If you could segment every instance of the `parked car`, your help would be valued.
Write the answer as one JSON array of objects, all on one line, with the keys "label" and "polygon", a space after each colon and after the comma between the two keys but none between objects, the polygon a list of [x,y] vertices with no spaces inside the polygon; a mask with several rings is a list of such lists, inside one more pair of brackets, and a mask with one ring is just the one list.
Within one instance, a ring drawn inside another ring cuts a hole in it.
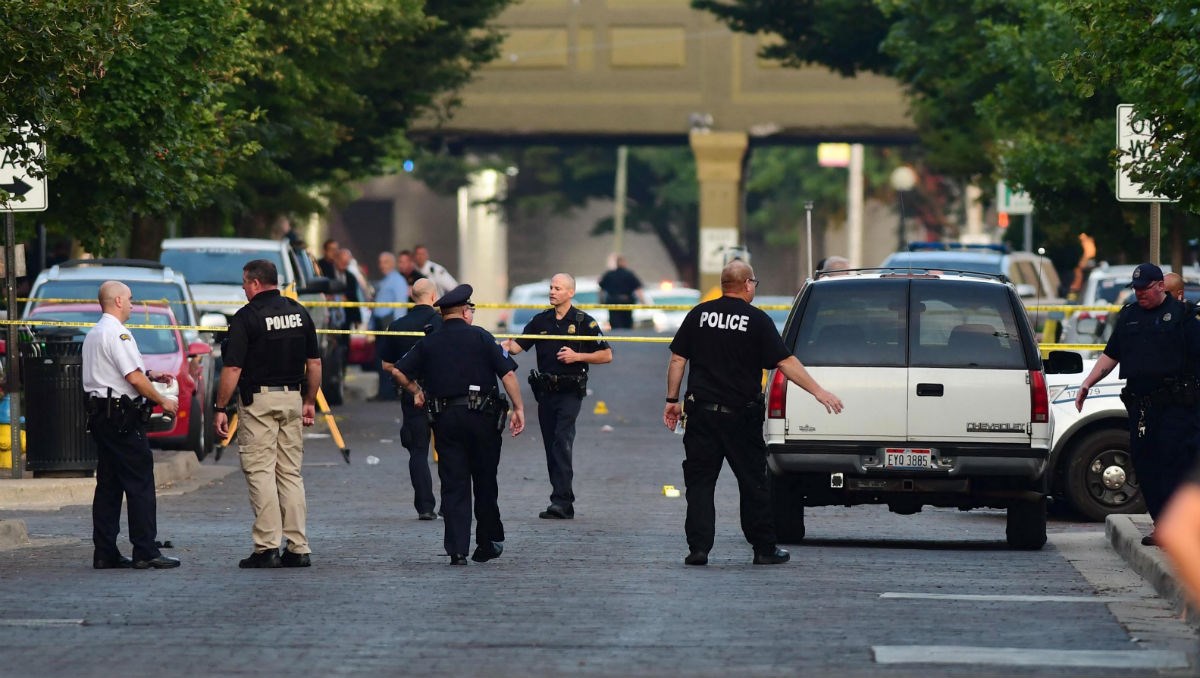
[{"label": "parked car", "polygon": [[912,514],[927,505],[963,509],[987,507],[1007,509],[1007,542],[1014,548],[1038,549],[1046,542],[1046,496],[1052,433],[1048,389],[1032,327],[1013,286],[998,274],[914,272],[903,268],[818,278],[804,286],[794,304],[784,341],[818,382],[834,391],[846,405],[842,414],[834,415],[775,370],[768,377],[765,432],[775,526],[781,542],[797,541],[804,537],[804,507],[829,505],[885,504],[895,513]]},{"label": "parked car", "polygon": [[[316,263],[306,251],[294,249],[285,238],[278,240],[239,238],[176,238],[163,241],[161,259],[163,263],[184,272],[191,283],[201,310],[222,315],[228,321],[246,301],[242,285],[242,267],[252,259],[265,259],[276,265],[279,277],[279,287],[283,293],[294,293],[300,301],[327,301],[327,294],[339,291],[329,279],[319,275]],[[319,334],[322,362],[322,391],[330,405],[343,403],[343,382],[346,362],[336,335]],[[328,329],[330,314],[327,307],[307,306],[308,311],[318,329]]]},{"label": "parked car", "polygon": [[1055,361],[1047,361],[1046,375],[1054,427],[1050,464],[1052,469],[1051,494],[1068,505],[1085,518],[1098,521],[1113,513],[1143,513],[1146,509],[1144,499],[1140,492],[1130,453],[1127,410],[1118,396],[1125,383],[1115,370],[1090,389],[1082,411],[1076,411],[1075,401],[1080,383],[1092,370],[1096,361],[1077,357],[1072,361],[1059,361],[1062,367],[1051,368]]},{"label": "parked car", "polygon": [[[202,335],[195,327],[221,324],[211,314],[204,317],[198,309],[189,282],[181,272],[159,262],[134,259],[82,259],[65,262],[38,273],[29,294],[31,300],[24,308],[22,317],[27,318],[44,305],[60,303],[46,300],[72,300],[76,303],[90,303],[96,298],[100,284],[108,280],[120,280],[130,287],[134,303],[160,301],[165,303],[179,323],[190,328],[181,330],[183,346],[190,346],[199,341],[213,342],[211,335]],[[202,370],[201,381],[204,389],[202,401],[205,407],[205,421],[211,421],[218,371],[217,361],[212,357],[199,356],[198,361]]]},{"label": "parked car", "polygon": [[643,289],[646,305],[670,305],[687,306],[688,310],[642,309],[633,310],[634,327],[649,326],[659,333],[675,333],[691,308],[700,302],[701,292],[697,289],[676,285],[672,283],[653,288]]},{"label": "parked car", "polygon": [[[151,446],[164,449],[188,449],[193,451],[199,460],[203,460],[215,447],[215,433],[212,429],[210,386],[204,379],[212,374],[204,368],[212,349],[207,342],[197,340],[186,342],[174,314],[168,306],[134,304],[128,325],[150,325],[163,329],[131,328],[147,369],[174,375],[178,386],[179,409],[174,419],[162,430],[151,430],[146,434]],[[79,322],[96,323],[103,312],[98,303],[39,304],[27,317],[31,327],[36,330],[39,321]],[[78,333],[85,336],[91,329],[80,327]],[[162,412],[156,405],[155,412]]]},{"label": "parked car", "polygon": [[[940,243],[913,243],[908,252],[897,252],[889,255],[881,265],[885,268],[905,268],[917,271],[964,271],[1003,275],[1014,284],[1018,295],[1026,306],[1062,305],[1066,302],[1060,293],[1061,281],[1052,263],[1047,257],[1028,252],[1009,252],[1003,245],[969,246]],[[1055,316],[1045,313],[1035,313],[1031,317],[1034,327],[1039,329],[1046,319]]]},{"label": "parked car", "polygon": [[[514,286],[507,301],[511,304],[535,305],[539,308],[515,308],[505,309],[501,314],[498,326],[501,332],[519,333],[534,316],[549,307],[549,294],[550,280],[546,279],[541,281]],[[576,277],[576,292],[572,303],[577,306],[585,304],[599,304],[599,293],[598,278],[590,277]],[[586,309],[587,313],[592,316],[604,331],[610,329],[607,309]]]}]

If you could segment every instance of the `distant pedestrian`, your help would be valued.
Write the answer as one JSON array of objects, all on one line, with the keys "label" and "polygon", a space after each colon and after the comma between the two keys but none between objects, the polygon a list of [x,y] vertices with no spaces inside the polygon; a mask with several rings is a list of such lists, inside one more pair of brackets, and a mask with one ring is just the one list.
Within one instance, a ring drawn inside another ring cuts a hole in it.
[{"label": "distant pedestrian", "polygon": [[[415,301],[415,295],[412,289],[417,280],[428,278],[422,272],[418,270],[411,251],[407,250],[401,250],[397,255],[397,271],[404,277],[410,288],[410,295]],[[435,299],[436,297],[437,289],[436,284],[434,285]]]},{"label": "distant pedestrian", "polygon": [[[97,296],[103,315],[84,340],[82,350],[82,385],[87,394],[87,426],[97,447],[96,485],[92,507],[94,552],[92,565],[96,569],[161,569],[179,567],[180,560],[162,555],[157,545],[156,506],[154,463],[143,424],[143,414],[154,403],[172,416],[177,415],[178,403],[157,392],[151,382],[171,384],[175,378],[169,373],[154,373],[146,369],[135,339],[125,325],[132,313],[132,296],[129,286],[117,281],[106,281],[100,287]],[[128,526],[133,558],[122,556],[116,543],[123,497],[127,505]]]},{"label": "distant pedestrian", "polygon": [[[763,369],[778,368],[788,379],[813,395],[830,413],[840,413],[844,405],[837,396],[821,387],[785,346],[768,314],[751,305],[758,282],[750,265],[737,259],[725,266],[721,274],[722,297],[697,305],[688,313],[670,346],[664,425],[673,430],[685,418],[683,474],[686,485],[687,509],[685,531],[690,551],[684,562],[688,565],[706,565],[715,537],[714,489],[722,466],[726,460],[738,480],[742,531],[754,550],[753,564],[777,564],[789,561],[790,553],[778,547],[767,487],[766,449],[762,431],[765,411],[760,382]],[[689,361],[688,388],[680,404],[680,387]]]},{"label": "distant pedestrian", "polygon": [[[409,473],[414,492],[414,505],[420,520],[434,520],[437,516],[435,509],[436,504],[428,460],[431,428],[426,409],[415,404],[412,394],[407,391],[401,391],[400,396],[403,418],[400,436],[401,445],[409,452]],[[391,332],[422,332],[428,335],[442,326],[441,314],[431,305],[435,299],[436,288],[433,282],[421,276],[412,287],[414,305],[406,315],[392,322],[387,329]],[[383,336],[377,343],[383,370],[391,376],[395,365],[419,342],[421,336]]]},{"label": "distant pedestrian", "polygon": [[[1131,282],[1137,301],[1123,307],[1119,313],[1113,333],[1091,372],[1081,382],[1075,402],[1080,411],[1090,389],[1119,365],[1121,378],[1127,380],[1120,396],[1129,413],[1130,450],[1138,483],[1150,514],[1156,525],[1170,497],[1197,460],[1197,444],[1200,437],[1200,384],[1197,373],[1200,369],[1200,324],[1192,307],[1167,294],[1162,270],[1154,263],[1143,263],[1134,270]],[[1143,545],[1156,545],[1156,538],[1154,532],[1143,539]]]},{"label": "distant pedestrian", "polygon": [[573,485],[573,444],[576,433],[576,423],[587,388],[588,365],[611,363],[613,353],[596,321],[588,314],[572,306],[576,286],[574,277],[561,272],[551,278],[549,297],[552,308],[535,315],[522,331],[523,335],[575,336],[579,339],[512,339],[504,343],[511,356],[533,347],[536,351],[538,372],[531,372],[529,380],[538,404],[538,414],[552,490],[550,504],[538,517],[545,519],[573,519],[575,515]]},{"label": "distant pedestrian", "polygon": [[[315,422],[315,398],[321,383],[322,364],[315,326],[306,309],[293,299],[280,295],[277,270],[273,262],[253,259],[243,267],[243,289],[249,302],[240,308],[230,322],[223,351],[224,363],[216,396],[215,426],[220,438],[229,436],[229,416],[234,410],[239,414],[238,437],[240,463],[248,484],[250,501],[255,517],[252,532],[254,552],[238,564],[242,568],[309,567],[311,550],[306,531],[307,505],[301,469],[303,461],[303,428]],[[235,390],[240,394],[240,405],[235,409],[232,400]]]},{"label": "distant pedestrian", "polygon": [[[467,565],[473,497],[476,522],[475,549],[470,558],[479,563],[501,556],[505,537],[498,504],[497,470],[501,451],[503,426],[507,420],[514,437],[524,429],[524,414],[519,384],[512,370],[512,363],[488,331],[472,325],[471,285],[461,285],[435,301],[443,320],[443,327],[418,341],[393,369],[392,374],[403,388],[413,394],[416,407],[428,406],[438,443],[442,504],[445,528],[444,547],[452,565]],[[511,410],[497,387],[498,378],[512,403]]]},{"label": "distant pedestrian", "polygon": [[443,295],[455,288],[458,284],[454,278],[445,267],[430,260],[428,248],[424,245],[418,244],[413,248],[413,256],[417,269],[425,276],[434,281],[438,288],[439,295]]},{"label": "distant pedestrian", "polygon": [[[608,271],[600,278],[598,285],[603,294],[601,301],[606,304],[620,304],[645,303],[642,282],[627,266],[627,262],[624,256],[617,254],[615,260],[616,267]],[[609,323],[612,329],[626,329],[632,327],[632,310],[609,310]]]},{"label": "distant pedestrian", "polygon": [[322,258],[317,261],[320,274],[324,277],[333,279],[335,273],[338,254],[341,249],[337,239],[328,239],[323,243],[322,250]]},{"label": "distant pedestrian", "polygon": [[1181,301],[1185,301],[1185,283],[1182,277],[1176,273],[1170,272],[1164,274],[1164,287],[1166,292],[1171,296]]},{"label": "distant pedestrian", "polygon": [[818,273],[825,275],[835,275],[842,271],[850,270],[850,263],[845,257],[834,255],[825,258],[820,261],[817,266]]},{"label": "distant pedestrian", "polygon": [[[390,252],[384,252],[379,255],[378,263],[382,277],[376,285],[376,293],[374,301],[378,303],[409,303],[409,291],[408,284],[402,275],[396,270],[396,257]],[[369,329],[377,331],[386,329],[393,320],[404,316],[407,312],[407,306],[380,306],[372,309]],[[398,395],[395,384],[390,375],[382,370],[377,357],[376,366],[379,377],[377,393],[367,399],[371,401],[390,401],[398,399]]]}]

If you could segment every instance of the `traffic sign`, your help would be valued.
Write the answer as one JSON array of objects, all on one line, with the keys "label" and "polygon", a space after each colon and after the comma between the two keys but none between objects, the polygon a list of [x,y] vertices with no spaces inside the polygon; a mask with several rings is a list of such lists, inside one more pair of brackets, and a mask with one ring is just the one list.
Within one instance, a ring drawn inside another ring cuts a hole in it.
[{"label": "traffic sign", "polygon": [[1034,207],[1033,201],[1028,193],[1021,191],[1016,191],[1009,188],[1005,181],[999,181],[996,188],[997,202],[997,211],[1011,215],[1023,215],[1032,214]]},{"label": "traffic sign", "polygon": [[1119,153],[1116,175],[1116,197],[1119,202],[1176,202],[1163,196],[1144,190],[1141,184],[1131,179],[1128,164],[1149,159],[1153,155],[1152,140],[1152,130],[1148,121],[1143,120],[1133,121],[1134,108],[1133,104],[1122,104],[1117,106],[1116,114],[1117,122],[1117,145]]},{"label": "traffic sign", "polygon": [[[0,189],[8,193],[8,201],[0,200],[0,212],[45,211],[48,205],[46,178],[32,176],[31,169],[18,148],[12,147],[0,147]],[[24,143],[24,147],[32,152],[32,157],[45,159],[45,146],[41,143]]]}]

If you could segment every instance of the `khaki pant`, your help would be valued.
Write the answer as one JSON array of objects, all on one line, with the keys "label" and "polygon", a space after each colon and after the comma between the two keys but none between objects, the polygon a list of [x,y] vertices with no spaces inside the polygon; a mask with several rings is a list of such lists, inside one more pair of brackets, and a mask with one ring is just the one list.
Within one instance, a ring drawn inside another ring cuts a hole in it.
[{"label": "khaki pant", "polygon": [[301,470],[303,453],[301,413],[302,399],[298,391],[255,392],[253,404],[239,407],[238,442],[242,469],[248,482],[250,500],[255,516],[252,534],[256,552],[280,548],[282,536],[290,542],[288,550],[299,554],[311,552],[305,532],[306,502]]}]

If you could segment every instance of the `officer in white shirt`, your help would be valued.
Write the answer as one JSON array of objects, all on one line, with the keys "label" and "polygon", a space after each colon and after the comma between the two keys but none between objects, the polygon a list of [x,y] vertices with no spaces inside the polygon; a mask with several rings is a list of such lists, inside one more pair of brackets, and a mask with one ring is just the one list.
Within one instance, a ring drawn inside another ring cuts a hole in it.
[{"label": "officer in white shirt", "polygon": [[425,245],[416,245],[413,250],[413,259],[419,271],[434,282],[438,289],[438,297],[444,295],[458,286],[457,280],[448,272],[446,268],[430,260],[428,249]]},{"label": "officer in white shirt", "polygon": [[[154,403],[174,417],[179,404],[156,391],[151,381],[171,384],[174,376],[147,371],[133,335],[124,325],[132,313],[130,288],[119,281],[108,281],[100,285],[98,299],[104,314],[83,342],[82,386],[87,394],[88,427],[97,445],[98,460],[93,508],[94,569],[159,569],[179,567],[180,560],[162,555],[156,544],[156,506],[153,459],[144,428],[144,420]],[[121,555],[116,544],[123,496],[127,502],[129,538],[133,546],[132,559]]]}]

